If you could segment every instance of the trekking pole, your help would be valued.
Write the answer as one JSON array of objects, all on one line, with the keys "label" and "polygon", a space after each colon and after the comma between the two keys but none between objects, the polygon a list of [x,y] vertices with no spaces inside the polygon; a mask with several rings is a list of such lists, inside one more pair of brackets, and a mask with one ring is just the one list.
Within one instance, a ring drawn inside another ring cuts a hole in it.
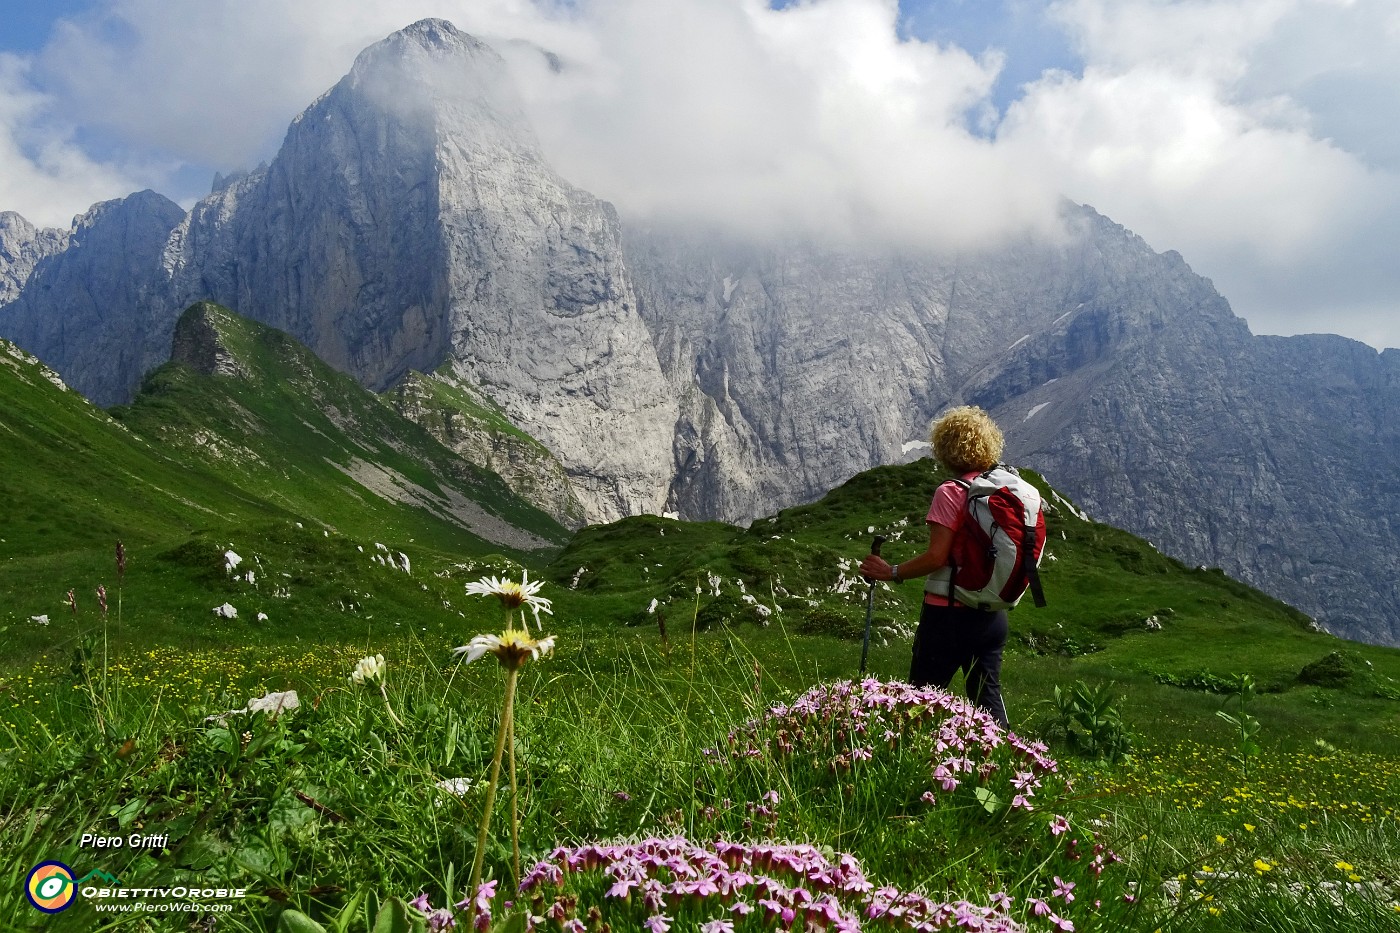
[{"label": "trekking pole", "polygon": [[[876,584],[875,580],[869,577],[864,577],[869,583],[867,603],[867,608],[859,673],[863,676],[866,670],[867,660],[871,633],[873,612],[873,602]],[[873,540],[870,553],[879,557],[881,547],[886,538],[881,535],[876,535]]]}]

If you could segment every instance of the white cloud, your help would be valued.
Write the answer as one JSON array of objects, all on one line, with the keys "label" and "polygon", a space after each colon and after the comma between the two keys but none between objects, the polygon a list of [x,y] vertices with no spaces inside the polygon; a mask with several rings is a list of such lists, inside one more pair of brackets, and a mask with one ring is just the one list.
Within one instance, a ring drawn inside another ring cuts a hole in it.
[{"label": "white cloud", "polygon": [[74,215],[87,209],[92,203],[128,192],[139,185],[123,168],[97,163],[72,141],[70,129],[52,123],[48,114],[48,99],[29,82],[29,61],[14,55],[0,54],[0,166],[0,209],[17,211],[37,225],[67,228]]},{"label": "white cloud", "polygon": [[[1385,2],[1317,0],[1180,0],[1075,0],[1058,5],[1057,13],[1074,35],[1085,61],[1082,76],[1047,75],[1009,110],[998,137],[1006,144],[1040,152],[1067,195],[1095,206],[1142,235],[1158,249],[1178,249],[1197,271],[1210,277],[1257,333],[1335,331],[1383,345],[1400,345],[1400,274],[1382,246],[1400,238],[1400,178],[1365,150],[1395,152],[1397,109],[1372,113],[1346,141],[1317,132],[1330,113],[1316,110],[1297,89],[1343,72],[1371,87],[1394,89],[1385,75],[1400,77],[1400,34],[1378,27],[1396,19]],[[1362,54],[1343,56],[1344,38],[1355,39]],[[1304,39],[1313,34],[1331,37],[1317,48]]]},{"label": "white cloud", "polygon": [[[1400,272],[1386,251],[1400,236],[1400,14],[1391,0],[1063,0],[1052,9],[1082,59],[1082,69],[1041,76],[1003,116],[990,105],[1002,59],[903,36],[895,0],[806,0],[775,11],[763,0],[409,0],[307,0],[289,5],[277,0],[99,0],[96,12],[65,22],[28,73],[13,60],[0,72],[0,207],[70,215],[95,200],[150,186],[182,200],[203,192],[163,190],[177,161],[230,170],[272,156],[290,119],[345,73],[358,50],[418,17],[441,16],[493,43],[510,60],[541,138],[562,176],[616,203],[625,218],[685,216],[761,229],[813,228],[946,247],[978,243],[1025,226],[1043,226],[1059,193],[1089,203],[1210,277],[1257,332],[1337,331],[1387,345],[1400,345]],[[557,53],[563,71],[550,70],[538,48]]]},{"label": "white cloud", "polygon": [[546,146],[565,177],[616,202],[625,217],[684,216],[749,228],[819,230],[953,247],[978,243],[1030,225],[1048,226],[1055,205],[1055,191],[1018,160],[1018,153],[996,147],[968,130],[968,116],[989,94],[1000,62],[977,60],[961,50],[898,38],[896,5],[872,0],[831,0],[776,11],[754,0],[722,4],[700,0],[674,0],[670,3],[616,2],[601,5],[587,57],[567,58],[557,77],[539,68],[526,85]]}]

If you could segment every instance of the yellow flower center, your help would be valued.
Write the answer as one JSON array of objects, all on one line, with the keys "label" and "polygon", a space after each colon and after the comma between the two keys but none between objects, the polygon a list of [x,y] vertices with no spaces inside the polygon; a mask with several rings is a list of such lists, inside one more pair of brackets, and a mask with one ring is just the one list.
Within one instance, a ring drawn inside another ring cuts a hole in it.
[{"label": "yellow flower center", "polygon": [[496,590],[495,594],[507,609],[517,609],[526,602],[526,595],[521,585],[513,581],[506,581]]}]

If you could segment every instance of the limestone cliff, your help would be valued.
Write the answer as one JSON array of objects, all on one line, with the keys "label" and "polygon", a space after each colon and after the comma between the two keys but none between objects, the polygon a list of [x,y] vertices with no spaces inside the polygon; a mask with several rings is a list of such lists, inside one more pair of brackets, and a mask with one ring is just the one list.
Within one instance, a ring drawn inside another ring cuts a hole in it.
[{"label": "limestone cliff", "polygon": [[74,220],[62,250],[50,254],[35,265],[18,297],[0,309],[0,334],[24,347],[63,374],[71,386],[101,405],[128,400],[144,373],[167,359],[176,312],[166,307],[159,258],[173,228],[184,218],[184,211],[171,200],[148,190],[96,205]]},{"label": "limestone cliff", "polygon": [[36,227],[19,214],[12,211],[2,211],[0,215],[0,307],[17,298],[36,266],[46,257],[61,252],[67,243],[68,232],[55,229]]},{"label": "limestone cliff", "polygon": [[177,307],[206,296],[295,335],[328,361],[372,388],[384,390],[412,370],[431,371],[447,361],[459,380],[482,393],[562,460],[590,520],[662,509],[670,468],[669,445],[677,413],[625,275],[618,220],[611,206],[566,184],[545,162],[497,53],[441,20],[424,20],[363,51],[348,76],[295,120],[276,159],[264,170],[231,182],[201,202],[172,237],[164,259]]}]

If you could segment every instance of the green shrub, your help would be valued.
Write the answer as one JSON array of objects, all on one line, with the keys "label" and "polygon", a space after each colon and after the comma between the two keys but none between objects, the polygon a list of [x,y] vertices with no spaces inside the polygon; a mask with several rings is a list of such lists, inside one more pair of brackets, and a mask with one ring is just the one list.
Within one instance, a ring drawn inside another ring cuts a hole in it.
[{"label": "green shrub", "polygon": [[1300,682],[1311,685],[1330,688],[1341,688],[1349,685],[1362,670],[1364,663],[1356,653],[1344,650],[1336,650],[1313,662],[1304,666],[1297,677]]}]

